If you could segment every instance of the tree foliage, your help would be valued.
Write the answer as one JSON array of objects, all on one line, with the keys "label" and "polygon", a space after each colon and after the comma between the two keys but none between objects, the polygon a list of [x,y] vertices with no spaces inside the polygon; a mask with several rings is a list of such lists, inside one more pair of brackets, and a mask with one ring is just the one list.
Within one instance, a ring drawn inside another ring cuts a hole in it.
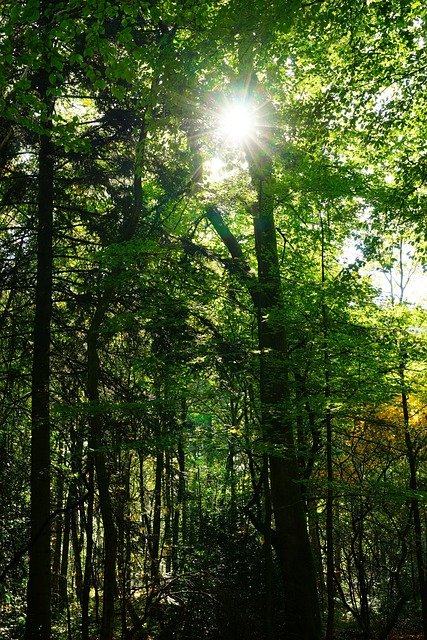
[{"label": "tree foliage", "polygon": [[[338,627],[357,627],[364,637],[386,637],[400,621],[413,615],[427,631],[427,592],[425,572],[425,298],[421,292],[425,262],[425,8],[418,1],[341,2],[204,2],[54,1],[2,2],[0,20],[0,223],[0,478],[1,633],[8,638],[241,638],[319,638],[322,623],[330,640]],[[249,138],[225,135],[219,120],[234,105],[247,106],[255,119]]]}]

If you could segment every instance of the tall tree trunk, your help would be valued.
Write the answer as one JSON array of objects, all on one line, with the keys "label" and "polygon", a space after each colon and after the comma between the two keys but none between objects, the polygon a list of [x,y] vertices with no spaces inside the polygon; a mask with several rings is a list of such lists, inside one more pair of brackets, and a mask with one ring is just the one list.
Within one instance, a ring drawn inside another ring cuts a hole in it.
[{"label": "tall tree trunk", "polygon": [[82,546],[81,541],[79,538],[79,529],[78,514],[76,510],[71,510],[71,539],[74,563],[74,567],[75,587],[77,598],[80,602],[82,601],[83,581],[82,575],[81,556]]},{"label": "tall tree trunk", "polygon": [[408,397],[405,388],[405,364],[406,356],[403,357],[399,372],[401,387],[401,397],[404,422],[405,434],[406,454],[409,466],[410,474],[410,482],[409,486],[413,493],[411,504],[412,515],[414,524],[415,542],[415,548],[419,589],[420,595],[424,637],[427,638],[427,587],[426,572],[424,558],[422,528],[419,501],[415,494],[418,489],[418,484],[416,462],[416,455],[414,449],[410,431],[410,422]]},{"label": "tall tree trunk", "polygon": [[258,273],[257,282],[253,281],[242,263],[242,251],[237,241],[225,224],[219,211],[214,207],[207,208],[207,216],[234,258],[237,268],[246,281],[258,312],[258,333],[261,356],[260,367],[260,391],[262,407],[262,418],[265,446],[269,453],[271,494],[275,526],[275,549],[281,564],[284,581],[287,620],[286,639],[319,640],[321,636],[321,622],[314,563],[308,533],[294,437],[293,423],[290,414],[290,387],[287,362],[288,355],[287,338],[284,324],[279,265],[273,212],[271,160],[263,155],[261,161],[251,167],[252,179],[257,189],[258,201],[253,210]]},{"label": "tall tree trunk", "polygon": [[105,314],[106,307],[109,301],[105,299],[99,305],[94,315],[88,334],[87,346],[88,388],[88,398],[93,407],[93,411],[90,417],[90,429],[91,437],[90,446],[94,453],[94,464],[96,473],[99,496],[100,509],[104,531],[104,554],[103,601],[102,618],[100,640],[112,640],[113,636],[114,612],[116,592],[116,568],[117,546],[117,535],[109,489],[110,485],[105,453],[102,446],[102,417],[99,411],[99,370],[98,339],[100,326]]},{"label": "tall tree trunk", "polygon": [[81,629],[81,634],[82,640],[89,640],[89,613],[90,591],[92,580],[92,574],[93,568],[92,564],[93,552],[93,519],[94,497],[94,467],[92,463],[88,470],[88,494],[86,524],[85,528],[86,540],[86,550],[81,599],[82,616]]},{"label": "tall tree trunk", "polygon": [[[334,494],[333,489],[334,476],[333,471],[332,440],[332,419],[330,403],[331,390],[330,379],[329,331],[328,322],[328,311],[325,302],[322,302],[323,346],[324,368],[325,425],[326,429],[327,487],[326,510],[326,570],[327,604],[326,640],[332,640],[334,635],[335,601],[334,556],[333,511]],[[321,237],[322,241],[321,256],[321,279],[323,287],[326,281],[325,250],[325,232],[323,219],[321,216]]]},{"label": "tall tree trunk", "polygon": [[264,563],[265,585],[265,611],[264,615],[265,625],[265,634],[266,640],[274,640],[274,623],[273,600],[273,565],[272,542],[272,532],[271,528],[272,512],[271,496],[269,480],[269,464],[268,455],[264,453],[263,460],[262,478],[264,493],[264,507],[265,511],[264,518],[264,525],[265,529],[264,540]]},{"label": "tall tree trunk", "polygon": [[153,516],[151,543],[151,579],[156,582],[158,578],[160,561],[160,546],[161,524],[161,499],[162,481],[164,461],[164,454],[162,449],[157,452],[156,459],[155,484],[154,491]]},{"label": "tall tree trunk", "polygon": [[[178,470],[178,487],[172,527],[172,570],[175,574],[179,570],[181,558],[178,549],[179,544],[180,522],[181,524],[182,543],[184,548],[186,541],[186,517],[185,494],[185,454],[183,440],[183,435],[181,430],[179,437],[177,450]],[[180,427],[182,431],[184,427],[186,418],[186,409],[184,401],[183,403],[182,419]]]},{"label": "tall tree trunk", "polygon": [[122,638],[126,638],[128,634],[127,611],[128,607],[128,603],[131,597],[131,537],[129,513],[130,501],[130,491],[132,459],[132,454],[126,451],[122,454],[120,451],[117,463],[117,470],[120,475],[120,482],[121,490],[119,498],[117,502],[116,515],[118,534],[118,573],[120,584],[121,611],[120,611],[122,627],[121,632]]},{"label": "tall tree trunk", "polygon": [[[62,535],[64,528],[64,518],[62,514],[56,516],[53,538],[54,542],[53,544],[51,576],[52,604],[52,610],[56,611],[60,610],[59,588],[62,551]],[[64,481],[63,476],[60,472],[56,481],[57,482],[56,495],[55,497],[56,509],[62,510],[64,497]]]},{"label": "tall tree trunk", "polygon": [[44,124],[45,132],[40,138],[38,188],[37,270],[35,296],[35,316],[34,320],[32,376],[31,381],[32,421],[31,444],[31,536],[32,542],[29,555],[29,576],[27,590],[27,612],[25,636],[26,640],[50,640],[51,614],[50,499],[50,468],[51,460],[50,435],[50,340],[52,309],[53,221],[54,150],[51,138],[51,120],[52,106],[46,96],[49,83],[48,72],[42,71],[40,75],[39,91],[41,99],[47,104],[47,120]]},{"label": "tall tree trunk", "polygon": [[[258,267],[258,332],[261,361],[260,390],[264,435],[270,454],[270,475],[272,503],[276,533],[275,538],[275,548],[281,563],[284,581],[287,624],[286,637],[301,640],[316,640],[321,638],[321,623],[314,563],[308,533],[294,437],[294,428],[289,409],[291,397],[288,367],[288,340],[283,312],[280,272],[274,216],[274,186],[270,138],[273,121],[271,107],[263,96],[263,108],[267,133],[255,151],[247,154],[251,177],[257,196],[257,203],[253,206],[255,246]],[[256,84],[252,87],[256,94]]]},{"label": "tall tree trunk", "polygon": [[165,495],[165,506],[164,529],[164,545],[166,553],[165,563],[166,573],[170,573],[172,568],[172,556],[173,526],[174,500],[174,490],[173,471],[172,457],[169,451],[165,451],[165,487],[164,491]]},{"label": "tall tree trunk", "polygon": [[71,527],[71,494],[70,492],[67,501],[67,510],[65,516],[62,544],[61,559],[60,571],[58,587],[58,605],[61,610],[68,607],[68,579],[67,581],[69,558],[70,537]]},{"label": "tall tree trunk", "polygon": [[[333,505],[334,499],[333,484],[334,478],[333,469],[332,446],[332,429],[331,412],[329,407],[327,407],[325,416],[326,428],[327,468],[327,479],[328,483],[326,503],[326,569],[327,612],[326,635],[326,640],[332,640],[334,636],[335,602],[335,557],[333,527]],[[328,379],[325,380],[328,388]]]},{"label": "tall tree trunk", "polygon": [[[246,282],[258,312],[258,333],[261,356],[260,365],[260,388],[264,442],[269,453],[271,494],[275,528],[275,549],[281,564],[284,581],[287,620],[286,639],[319,640],[321,636],[321,621],[316,582],[316,573],[307,528],[292,422],[289,409],[290,401],[290,386],[287,363],[288,354],[286,333],[284,325],[278,257],[272,203],[271,178],[271,162],[267,159],[262,159],[268,180],[258,178],[258,204],[253,208],[258,268],[258,278],[254,281],[245,267],[240,245],[228,228],[217,207],[207,207],[206,215],[230,252],[235,264],[235,269]],[[256,173],[253,179],[256,185]]]},{"label": "tall tree trunk", "polygon": [[265,445],[270,457],[270,479],[272,504],[275,526],[275,548],[281,564],[284,581],[286,615],[287,619],[286,639],[319,640],[321,636],[321,621],[316,582],[316,573],[308,533],[294,437],[294,427],[290,409],[291,394],[288,367],[288,338],[285,324],[274,214],[274,185],[272,161],[273,145],[271,140],[274,116],[271,104],[261,90],[250,64],[246,65],[243,52],[242,58],[241,85],[246,87],[252,101],[259,99],[258,117],[263,120],[265,134],[248,148],[246,154],[252,182],[257,198],[252,207],[258,275],[254,280],[247,270],[240,245],[225,224],[219,211],[214,207],[208,207],[207,216],[220,236],[235,262],[235,269],[246,282],[257,310],[258,322],[258,337],[260,353],[260,394],[262,407],[261,412]]}]

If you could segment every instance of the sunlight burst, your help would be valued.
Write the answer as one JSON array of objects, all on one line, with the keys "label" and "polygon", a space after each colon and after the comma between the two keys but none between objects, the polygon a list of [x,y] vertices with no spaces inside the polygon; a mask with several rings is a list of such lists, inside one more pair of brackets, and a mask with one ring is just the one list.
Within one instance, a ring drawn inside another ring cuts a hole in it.
[{"label": "sunlight burst", "polygon": [[223,108],[219,120],[219,133],[224,140],[233,146],[239,146],[248,143],[255,138],[257,131],[257,120],[253,109],[250,104],[242,102],[227,105]]}]

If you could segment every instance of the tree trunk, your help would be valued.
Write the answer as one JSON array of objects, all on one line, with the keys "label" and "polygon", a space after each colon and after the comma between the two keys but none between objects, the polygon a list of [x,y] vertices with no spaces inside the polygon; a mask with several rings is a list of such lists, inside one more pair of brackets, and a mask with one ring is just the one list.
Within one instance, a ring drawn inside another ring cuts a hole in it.
[{"label": "tree trunk", "polygon": [[[272,504],[276,531],[275,548],[281,563],[284,581],[286,618],[287,622],[286,639],[316,640],[321,638],[321,623],[314,562],[308,535],[294,436],[294,425],[288,414],[291,396],[288,367],[288,338],[286,331],[281,290],[281,283],[274,215],[274,185],[268,133],[257,149],[247,155],[252,182],[256,190],[257,202],[253,209],[256,257],[258,266],[258,295],[256,299],[258,310],[258,332],[261,361],[260,390],[264,436],[270,453],[270,471]],[[264,103],[267,132],[271,123],[270,104]]]},{"label": "tree trunk", "polygon": [[[332,640],[334,636],[335,602],[335,556],[334,545],[333,522],[333,506],[334,498],[333,485],[334,477],[333,470],[332,447],[332,431],[331,412],[327,406],[325,419],[326,425],[327,466],[327,479],[328,483],[326,503],[326,569],[327,612],[326,635],[326,640]],[[325,380],[328,388],[328,379]]]},{"label": "tree trunk", "polygon": [[104,531],[104,554],[103,601],[102,618],[100,640],[112,640],[113,636],[114,612],[116,592],[116,576],[117,534],[109,490],[110,484],[106,462],[105,453],[102,448],[102,417],[99,411],[99,371],[98,338],[100,325],[104,317],[105,311],[105,305],[100,303],[94,315],[88,335],[87,345],[88,387],[88,398],[93,407],[93,411],[90,417],[90,429],[91,437],[90,446],[94,453],[94,464],[96,473],[99,496],[100,509]]},{"label": "tree trunk", "polygon": [[271,494],[269,480],[269,462],[268,455],[264,453],[263,460],[262,477],[264,493],[264,507],[265,511],[264,518],[264,525],[265,529],[264,540],[264,564],[265,586],[265,611],[264,615],[265,625],[265,634],[266,640],[274,640],[274,623],[273,600],[273,565],[272,542],[272,532],[271,528],[272,514]]},{"label": "tree trunk", "polygon": [[[178,550],[179,544],[180,523],[181,523],[182,543],[184,548],[186,541],[186,537],[185,492],[185,455],[182,431],[179,436],[177,453],[178,467],[178,487],[174,514],[172,526],[172,570],[175,574],[179,571],[181,558]],[[185,422],[185,404],[184,404],[182,422],[180,428],[183,429]]]},{"label": "tree trunk", "polygon": [[[31,389],[32,413],[30,490],[31,494],[31,544],[29,556],[29,576],[27,590],[27,612],[25,636],[26,640],[50,640],[51,612],[50,501],[50,468],[51,460],[50,437],[50,339],[52,308],[53,224],[53,210],[54,150],[50,134],[51,123],[49,119],[44,125],[47,132],[40,136],[38,192],[37,269],[35,297],[35,308]],[[42,72],[39,88],[41,99],[45,99],[48,104],[48,118],[50,118],[52,106],[46,98],[46,94],[49,83],[47,72]]]},{"label": "tree trunk", "polygon": [[[55,523],[52,546],[53,546],[52,558],[51,579],[52,601],[52,610],[56,611],[60,610],[59,588],[62,551],[62,535],[64,528],[64,518],[62,514],[58,514],[55,519]],[[56,481],[57,484],[55,500],[56,505],[56,509],[62,510],[64,498],[64,483],[63,476],[60,472]]]},{"label": "tree trunk", "polygon": [[93,569],[92,565],[93,549],[93,519],[94,497],[94,466],[91,464],[88,470],[88,492],[87,511],[85,532],[86,536],[86,550],[82,589],[82,596],[81,601],[82,613],[81,634],[82,640],[89,640],[89,611],[90,593],[92,573]]},{"label": "tree trunk", "polygon": [[157,582],[159,576],[160,556],[161,517],[161,501],[162,481],[164,461],[164,454],[161,449],[157,452],[156,459],[155,484],[154,491],[153,517],[151,543],[151,577],[154,582]]},{"label": "tree trunk", "polygon": [[68,608],[68,594],[67,581],[69,557],[70,536],[71,528],[71,508],[73,493],[72,488],[70,488],[67,499],[66,505],[67,509],[65,515],[62,542],[61,560],[58,584],[58,606],[60,611]]},{"label": "tree trunk", "polygon": [[165,451],[165,462],[164,466],[165,470],[164,489],[165,502],[164,511],[164,528],[163,543],[165,558],[165,565],[166,573],[170,573],[172,566],[172,558],[171,554],[172,540],[172,517],[174,500],[173,497],[174,484],[173,479],[173,474],[172,457],[169,451]]},{"label": "tree trunk", "polygon": [[126,638],[128,634],[127,614],[128,604],[131,597],[131,535],[129,514],[130,500],[130,481],[132,462],[132,454],[125,452],[120,452],[116,468],[120,475],[120,485],[122,489],[117,503],[116,512],[116,518],[118,533],[118,573],[120,584],[121,614],[121,630],[122,638]]},{"label": "tree trunk", "polygon": [[[333,507],[334,497],[333,486],[334,476],[333,469],[332,440],[333,436],[331,408],[330,405],[331,387],[330,382],[330,366],[329,343],[328,311],[324,301],[322,301],[323,348],[324,366],[324,382],[325,416],[324,420],[326,429],[327,484],[326,511],[326,570],[327,604],[326,640],[333,640],[334,632],[335,606],[334,549],[333,520]],[[321,261],[321,276],[322,286],[326,281],[325,248],[325,234],[323,218],[321,216],[321,236],[322,240]]]},{"label": "tree trunk", "polygon": [[302,501],[300,488],[296,481],[297,465],[290,460],[271,456],[270,460],[271,472],[272,497],[276,528],[275,548],[281,563],[284,581],[285,607],[287,624],[284,639],[289,640],[320,640],[321,636],[320,614],[317,594],[315,570],[305,520],[304,506]]},{"label": "tree trunk", "polygon": [[[263,436],[270,461],[271,498],[275,524],[275,548],[281,564],[284,581],[287,618],[286,639],[319,640],[321,636],[321,623],[316,581],[316,573],[308,534],[295,445],[292,420],[289,416],[290,390],[287,362],[287,338],[284,325],[279,267],[272,202],[271,175],[271,161],[263,157],[262,166],[252,167],[253,181],[257,187],[258,199],[257,206],[253,207],[256,250],[258,265],[258,278],[254,282],[245,267],[240,246],[225,224],[218,209],[209,206],[207,216],[234,259],[236,269],[243,277],[247,284],[258,313],[258,336],[261,355],[260,364],[260,391],[262,407]],[[265,178],[257,175],[261,168],[265,173]]]},{"label": "tree trunk", "polygon": [[287,621],[286,639],[319,640],[321,636],[321,621],[316,582],[316,573],[308,534],[295,445],[293,422],[290,416],[290,385],[287,362],[288,350],[281,290],[280,274],[273,209],[273,186],[271,157],[260,147],[247,155],[252,181],[257,193],[257,203],[251,208],[254,219],[255,244],[258,267],[258,278],[254,280],[245,267],[242,251],[238,242],[226,226],[218,209],[209,206],[207,216],[234,259],[236,270],[246,282],[258,314],[258,334],[260,354],[260,392],[262,407],[262,423],[265,446],[270,458],[270,475],[272,506],[275,525],[275,547],[283,572]]},{"label": "tree trunk", "polygon": [[79,530],[78,515],[76,510],[72,510],[71,515],[71,537],[74,565],[75,587],[77,598],[80,602],[82,601],[83,581],[82,573],[81,558],[82,545],[79,539]]},{"label": "tree trunk", "polygon": [[418,485],[416,463],[416,456],[413,445],[410,430],[409,408],[408,399],[405,389],[405,365],[402,360],[399,373],[400,375],[402,408],[404,421],[405,432],[406,454],[410,471],[410,482],[409,486],[413,493],[411,504],[412,515],[414,524],[415,542],[415,548],[418,578],[418,582],[420,595],[424,637],[427,638],[427,584],[424,557],[421,517],[419,505],[419,501],[415,494],[418,489]]}]

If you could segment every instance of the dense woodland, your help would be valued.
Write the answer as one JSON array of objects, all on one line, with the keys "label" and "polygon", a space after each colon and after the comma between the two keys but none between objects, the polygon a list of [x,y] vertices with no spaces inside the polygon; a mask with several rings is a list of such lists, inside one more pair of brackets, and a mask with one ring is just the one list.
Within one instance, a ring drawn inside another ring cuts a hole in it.
[{"label": "dense woodland", "polygon": [[427,299],[423,274],[427,267],[427,9],[421,0],[69,0],[5,0],[0,5],[0,636],[6,640],[306,640],[427,636]]}]

